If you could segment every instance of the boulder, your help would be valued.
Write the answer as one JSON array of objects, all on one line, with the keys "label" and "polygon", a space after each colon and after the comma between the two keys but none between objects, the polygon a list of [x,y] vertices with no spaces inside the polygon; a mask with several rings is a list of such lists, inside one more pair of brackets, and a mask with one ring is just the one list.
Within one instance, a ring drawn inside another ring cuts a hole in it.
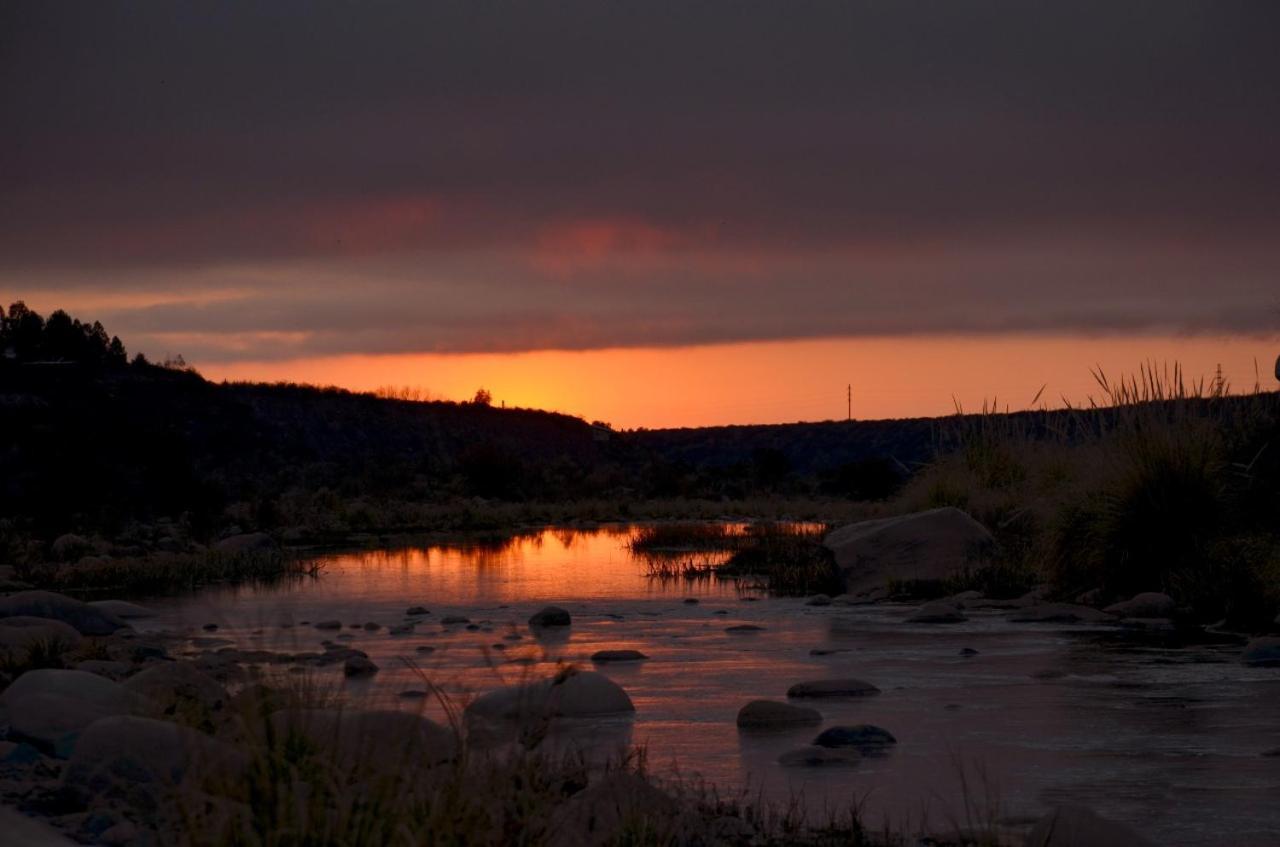
[{"label": "boulder", "polygon": [[0,832],[3,832],[7,843],[24,847],[78,847],[78,842],[72,840],[46,823],[23,814],[15,808],[6,805],[0,807]]},{"label": "boulder", "polygon": [[97,601],[90,601],[87,605],[101,610],[123,620],[149,618],[158,615],[155,611],[139,605],[119,600],[101,600]]},{"label": "boulder", "polygon": [[813,606],[817,607],[828,606],[832,604],[832,599],[829,595],[823,594],[817,594],[807,599],[805,603],[806,606]]},{"label": "boulder", "polygon": [[19,616],[43,618],[61,621],[73,627],[82,635],[109,635],[127,626],[120,618],[103,610],[61,594],[37,590],[20,592],[0,599],[0,619]]},{"label": "boulder", "polygon": [[74,627],[62,621],[53,619],[17,615],[0,619],[0,651],[24,652],[37,645],[44,645],[60,653],[77,646],[81,640],[81,635]]},{"label": "boulder", "polygon": [[812,745],[785,753],[779,757],[778,762],[785,766],[850,766],[855,765],[861,760],[861,754],[854,748],[831,748]]},{"label": "boulder", "polygon": [[736,722],[738,727],[746,729],[776,729],[821,724],[822,716],[817,710],[807,707],[797,706],[784,702],[765,700],[752,700],[738,711]]},{"label": "boulder", "polygon": [[567,847],[600,847],[613,844],[630,843],[637,833],[644,833],[652,843],[680,842],[684,831],[679,822],[682,811],[681,806],[676,800],[641,777],[628,772],[617,772],[602,776],[588,787],[569,798],[554,813],[552,830],[555,834],[554,841]]},{"label": "boulder", "polygon": [[745,634],[761,632],[765,630],[765,627],[753,624],[740,624],[727,627],[725,630],[726,633],[735,634]]},{"label": "boulder", "polygon": [[951,506],[905,515],[860,522],[836,529],[826,536],[823,544],[833,552],[846,593],[855,594],[883,586],[892,581],[940,581],[955,577],[985,559],[994,548],[994,538],[984,527],[963,511]]},{"label": "boulder", "polygon": [[149,712],[155,710],[155,705],[121,685],[96,674],[75,670],[44,669],[25,672],[0,695],[0,724],[8,723],[10,738],[27,741],[40,749],[62,758],[67,757],[80,734],[91,724],[103,718]]},{"label": "boulder", "polygon": [[157,704],[162,714],[200,728],[211,728],[214,717],[226,707],[230,698],[225,688],[209,675],[186,662],[156,662],[123,683],[126,689]]},{"label": "boulder", "polygon": [[553,679],[498,689],[482,695],[467,706],[467,715],[488,718],[516,719],[528,717],[584,717],[633,712],[634,705],[624,689],[602,674],[592,671],[571,670],[557,675]]},{"label": "boulder", "polygon": [[74,562],[94,552],[94,546],[90,541],[81,536],[72,533],[68,533],[58,537],[51,545],[51,552],[56,559],[65,562]]},{"label": "boulder", "polygon": [[262,532],[255,532],[232,535],[217,541],[212,548],[217,552],[227,554],[237,554],[272,549],[277,545],[269,534]]},{"label": "boulder", "polygon": [[470,623],[469,617],[461,615],[446,615],[441,620],[441,624],[447,626],[451,625],[466,624]]},{"label": "boulder", "polygon": [[815,698],[867,696],[879,693],[880,689],[866,681],[850,678],[843,679],[827,679],[797,683],[789,688],[787,694],[788,698]]},{"label": "boulder", "polygon": [[192,729],[170,722],[141,717],[121,715],[100,719],[85,729],[75,747],[63,775],[63,788],[85,800],[120,801],[137,809],[149,810],[159,807],[168,793],[194,780],[202,783],[207,778],[220,778],[226,788],[235,785],[247,766],[247,757],[239,750]]},{"label": "boulder", "polygon": [[562,608],[554,606],[547,606],[530,617],[528,621],[529,625],[534,627],[565,626],[571,626],[571,617],[569,612]]},{"label": "boulder", "polygon": [[851,747],[863,752],[877,750],[896,744],[896,738],[888,731],[880,727],[867,724],[830,727],[818,735],[812,743],[819,747],[840,748]]},{"label": "boulder", "polygon": [[120,680],[126,677],[132,669],[131,665],[125,662],[109,660],[85,660],[76,664],[74,669],[96,674],[112,680]]},{"label": "boulder", "polygon": [[614,662],[637,661],[645,660],[649,658],[646,654],[636,650],[624,649],[619,650],[602,650],[598,651],[591,656],[591,661],[596,662]]},{"label": "boulder", "polygon": [[1163,593],[1155,592],[1145,592],[1136,595],[1129,600],[1107,606],[1103,611],[1121,618],[1169,618],[1175,613],[1176,605],[1172,598]]},{"label": "boulder", "polygon": [[1087,606],[1064,603],[1040,603],[1017,610],[1008,617],[1011,622],[1026,623],[1115,623],[1115,617],[1105,612]]},{"label": "boulder", "polygon": [[341,622],[337,620],[322,620],[313,624],[314,628],[320,630],[340,630],[342,626]]},{"label": "boulder", "polygon": [[1241,661],[1246,665],[1257,667],[1280,667],[1280,637],[1260,637],[1252,640],[1247,644],[1241,657]]},{"label": "boulder", "polygon": [[379,667],[366,656],[354,655],[345,659],[343,666],[343,672],[345,677],[364,677],[371,676],[379,671]]},{"label": "boulder", "polygon": [[964,622],[968,619],[958,608],[948,603],[939,601],[924,604],[914,613],[905,620],[909,623],[943,624]]},{"label": "boulder", "polygon": [[419,605],[410,607],[406,610],[405,614],[409,616],[418,616],[430,614],[429,610],[424,607]]},{"label": "boulder", "polygon": [[416,713],[390,710],[363,711],[336,709],[284,709],[270,715],[270,724],[277,737],[284,739],[291,735],[338,754],[346,765],[371,764],[383,768],[396,763],[429,765],[451,759],[457,751],[458,741],[453,731]]},{"label": "boulder", "polygon": [[1153,842],[1144,837],[1129,826],[1103,818],[1088,808],[1064,804],[1055,809],[1036,823],[1024,842],[1027,847],[1153,847]]}]

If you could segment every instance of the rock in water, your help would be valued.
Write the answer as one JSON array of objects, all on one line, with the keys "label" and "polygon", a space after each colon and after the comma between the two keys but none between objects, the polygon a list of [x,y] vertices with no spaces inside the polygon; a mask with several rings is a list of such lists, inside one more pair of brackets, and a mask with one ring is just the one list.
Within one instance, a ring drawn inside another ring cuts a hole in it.
[{"label": "rock in water", "polygon": [[826,536],[823,544],[834,553],[837,567],[847,593],[855,594],[884,585],[891,581],[941,581],[953,577],[989,556],[994,547],[994,537],[980,524],[958,508],[946,507],[911,514],[856,523],[835,530]]},{"label": "rock in water", "polygon": [[944,602],[931,602],[923,605],[914,613],[905,620],[909,623],[919,623],[936,624],[957,623],[966,621],[967,617],[956,607]]},{"label": "rock in water", "polygon": [[862,680],[849,678],[845,679],[827,679],[798,683],[790,687],[787,693],[787,697],[794,698],[853,697],[878,694],[880,690],[875,686]]},{"label": "rock in water", "polygon": [[607,677],[597,672],[572,670],[549,680],[497,689],[477,698],[466,709],[468,715],[489,718],[517,719],[529,717],[582,717],[633,712],[634,704],[623,689]]},{"label": "rock in water", "polygon": [[91,601],[87,604],[123,620],[148,618],[156,616],[157,612],[139,605],[119,600],[101,600],[97,601]]},{"label": "rock in water", "polygon": [[755,700],[746,704],[739,710],[736,722],[738,727],[754,729],[775,729],[820,724],[823,716],[816,710],[808,707],[797,706],[782,702],[766,700]]},{"label": "rock in water", "polygon": [[343,672],[346,677],[360,677],[371,676],[379,671],[379,667],[365,656],[357,655],[346,657],[343,668]]},{"label": "rock in water", "polygon": [[1065,805],[1059,807],[1038,821],[1025,840],[1026,847],[1153,847],[1153,843],[1128,826],[1103,818],[1088,808],[1079,806]]},{"label": "rock in water", "polygon": [[1242,655],[1241,660],[1245,665],[1257,667],[1280,667],[1280,637],[1262,637],[1251,640],[1246,646]]},{"label": "rock in water", "polygon": [[60,594],[44,591],[23,591],[0,599],[0,618],[21,616],[59,620],[75,628],[80,634],[94,636],[109,635],[127,626],[120,618],[101,609]]},{"label": "rock in water", "polygon": [[809,746],[785,753],[778,758],[779,763],[785,766],[850,766],[855,765],[861,760],[861,755],[857,750],[850,748],[837,749],[815,746]]},{"label": "rock in water", "polygon": [[804,605],[819,607],[832,605],[832,600],[830,596],[825,594],[817,594],[807,599]]},{"label": "rock in water", "polygon": [[1043,603],[1029,606],[1010,615],[1009,620],[1012,622],[1027,623],[1116,623],[1116,618],[1108,613],[1085,606],[1065,603]]},{"label": "rock in water", "polygon": [[620,650],[604,650],[598,651],[591,656],[591,661],[596,662],[618,662],[647,660],[648,656],[639,651],[626,649]]},{"label": "rock in water", "polygon": [[53,619],[23,616],[0,617],[0,650],[25,651],[35,647],[43,646],[47,649],[60,653],[75,647],[81,642],[81,635],[74,627],[62,621]]},{"label": "rock in water", "polygon": [[1108,606],[1102,611],[1123,618],[1168,618],[1174,614],[1176,607],[1175,602],[1167,594],[1155,592],[1145,592],[1136,595],[1129,600]]},{"label": "rock in water", "polygon": [[878,750],[896,744],[896,738],[889,732],[883,728],[867,724],[830,727],[818,735],[812,743],[816,746],[834,748],[852,747],[861,751]]},{"label": "rock in water", "polygon": [[571,626],[571,617],[569,612],[561,607],[547,606],[530,617],[528,621],[529,625],[537,627],[566,626]]}]

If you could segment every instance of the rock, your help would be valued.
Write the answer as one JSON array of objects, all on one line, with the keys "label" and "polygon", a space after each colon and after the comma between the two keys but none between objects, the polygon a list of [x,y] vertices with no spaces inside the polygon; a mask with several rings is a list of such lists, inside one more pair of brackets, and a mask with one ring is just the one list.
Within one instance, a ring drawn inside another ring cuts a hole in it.
[{"label": "rock", "polygon": [[814,648],[809,651],[809,655],[819,657],[851,652],[850,648]]},{"label": "rock", "polygon": [[1280,747],[1275,748],[1263,751],[1260,755],[1263,757],[1272,758],[1280,758]]},{"label": "rock", "polygon": [[210,676],[187,662],[157,662],[122,683],[126,689],[157,704],[162,715],[201,729],[212,729],[214,717],[225,708],[230,698],[225,688]]},{"label": "rock", "polygon": [[365,711],[334,709],[286,709],[271,714],[270,723],[277,733],[286,733],[320,747],[336,752],[347,766],[369,764],[385,769],[396,764],[433,764],[451,759],[457,751],[458,740],[451,730],[415,713],[390,710]]},{"label": "rock", "polygon": [[48,649],[59,654],[77,646],[81,641],[81,635],[74,627],[60,620],[17,615],[0,619],[0,652],[9,651],[24,653],[33,647],[43,645]]},{"label": "rock", "polygon": [[1247,666],[1260,667],[1280,667],[1280,637],[1259,637],[1247,643],[1240,660]]},{"label": "rock", "polygon": [[765,627],[752,624],[740,624],[727,627],[725,630],[726,633],[735,634],[747,634],[765,631]]},{"label": "rock", "polygon": [[1024,842],[1027,847],[1153,847],[1153,843],[1128,826],[1100,817],[1090,809],[1080,806],[1064,805],[1057,808],[1036,823]]},{"label": "rock", "polygon": [[434,652],[436,648],[430,645],[419,645],[415,648],[415,652],[422,654],[428,654]]},{"label": "rock", "polygon": [[848,726],[833,726],[825,730],[814,739],[813,744],[822,747],[837,748],[852,747],[862,751],[879,749],[896,744],[896,738],[889,732],[883,728],[867,724]]},{"label": "rock", "polygon": [[344,676],[349,677],[364,677],[373,675],[379,671],[379,667],[369,659],[363,656],[350,656],[344,661],[343,670]]},{"label": "rock", "polygon": [[76,745],[63,775],[63,787],[83,800],[118,801],[137,809],[150,810],[161,806],[172,791],[186,784],[201,783],[206,777],[221,776],[228,787],[235,784],[248,765],[247,756],[235,748],[189,728],[171,722],[133,716],[115,716],[101,719],[86,728]]},{"label": "rock", "polygon": [[571,617],[568,611],[562,608],[554,606],[549,606],[542,609],[530,617],[528,621],[529,625],[534,627],[571,626]]},{"label": "rock", "polygon": [[966,647],[959,650],[959,655],[963,657],[970,657],[974,656],[979,655],[979,651],[972,648]]},{"label": "rock", "polygon": [[405,614],[409,616],[418,616],[431,614],[424,606],[412,606],[406,610]]},{"label": "rock", "polygon": [[834,553],[836,564],[846,592],[852,594],[883,586],[891,581],[939,581],[954,577],[986,557],[994,547],[994,537],[980,524],[958,508],[946,507],[911,514],[856,523],[835,530],[826,536],[823,544]]},{"label": "rock", "polygon": [[1126,629],[1150,632],[1163,632],[1168,633],[1176,631],[1176,627],[1173,621],[1167,618],[1148,618],[1130,617],[1118,620],[1118,625]]},{"label": "rock", "polygon": [[74,562],[94,552],[94,547],[92,543],[83,537],[72,533],[68,533],[58,537],[51,545],[51,552],[56,559],[65,562]]},{"label": "rock", "polygon": [[82,635],[109,635],[127,626],[121,619],[101,609],[60,594],[39,590],[20,592],[0,599],[0,619],[19,616],[43,618],[61,621],[73,627]]},{"label": "rock", "polygon": [[1077,595],[1074,602],[1081,605],[1085,605],[1095,607],[1101,605],[1105,596],[1103,590],[1099,588],[1094,588]]},{"label": "rock", "polygon": [[832,599],[829,595],[823,594],[817,594],[807,599],[805,603],[806,606],[813,606],[817,607],[828,606],[832,604]]},{"label": "rock", "polygon": [[412,623],[407,623],[405,624],[388,626],[388,634],[392,636],[399,636],[413,634],[415,630],[415,625]]},{"label": "rock", "polygon": [[769,729],[820,724],[823,716],[816,710],[808,707],[796,706],[788,703],[761,699],[750,701],[739,710],[736,721],[738,728]]},{"label": "rock", "polygon": [[213,545],[213,549],[217,552],[227,554],[238,554],[271,549],[276,546],[271,536],[263,532],[255,532],[228,536],[220,540]]},{"label": "rock", "polygon": [[1153,592],[1144,592],[1136,595],[1129,600],[1108,606],[1102,611],[1123,618],[1169,618],[1175,613],[1176,605],[1171,597],[1163,593]]},{"label": "rock", "polygon": [[315,629],[322,630],[338,630],[342,628],[341,622],[337,620],[326,620],[317,622],[313,625]]},{"label": "rock", "polygon": [[211,622],[203,625],[202,630],[209,632],[213,632],[219,630],[219,624]]},{"label": "rock", "polygon": [[76,664],[74,669],[94,674],[118,681],[126,677],[132,668],[130,664],[124,662],[107,660],[86,660]]},{"label": "rock", "polygon": [[604,650],[598,651],[591,656],[591,661],[596,662],[618,662],[647,660],[649,657],[641,652],[635,650],[625,649],[619,650]]},{"label": "rock", "polygon": [[1026,623],[1114,623],[1116,619],[1110,614],[1086,606],[1063,603],[1040,603],[1016,611],[1008,617],[1011,622]]},{"label": "rock", "polygon": [[944,602],[931,602],[923,605],[914,613],[906,619],[906,623],[921,623],[936,624],[957,623],[966,621],[967,617],[956,607]]},{"label": "rock", "polygon": [[632,843],[636,833],[645,833],[656,843],[668,843],[659,834],[681,832],[681,827],[676,823],[682,810],[677,801],[642,777],[627,772],[617,772],[602,776],[586,788],[570,797],[554,812],[552,828],[554,842],[565,847],[602,847],[606,845]]},{"label": "rock", "polygon": [[143,713],[155,710],[155,705],[119,684],[98,675],[77,670],[44,669],[25,672],[0,695],[0,724],[8,723],[10,738],[28,741],[38,748],[63,759],[67,756],[80,734],[92,723],[106,717]]},{"label": "rock", "polygon": [[381,624],[374,622],[367,622],[362,626],[365,631],[373,632],[377,631],[381,629]]},{"label": "rock", "polygon": [[0,807],[0,832],[3,832],[6,843],[23,847],[78,847],[78,844],[44,822],[20,813],[17,809],[6,805]]},{"label": "rock", "polygon": [[470,620],[468,617],[460,615],[446,615],[441,620],[442,625],[470,624]]},{"label": "rock", "polygon": [[879,693],[880,689],[866,681],[850,678],[844,679],[828,679],[804,682],[795,684],[788,689],[787,696],[791,698],[811,698],[868,696]]},{"label": "rock", "polygon": [[570,670],[548,680],[497,689],[479,697],[466,707],[467,716],[506,719],[549,716],[582,717],[633,712],[635,707],[624,689],[602,674],[592,671]]},{"label": "rock", "polygon": [[427,691],[419,689],[409,689],[399,692],[398,696],[405,699],[425,699],[428,695]]},{"label": "rock", "polygon": [[687,605],[698,605],[700,602],[699,598],[693,597],[688,597],[690,598],[685,598],[682,602]]},{"label": "rock", "polygon": [[969,604],[979,605],[986,599],[982,592],[975,590],[967,590],[948,597],[943,601],[959,608],[967,608]]},{"label": "rock", "polygon": [[855,765],[861,760],[861,754],[854,748],[840,748],[836,749],[811,745],[788,752],[779,757],[778,762],[785,766],[850,766]]},{"label": "rock", "polygon": [[154,611],[136,604],[118,600],[100,600],[98,601],[90,601],[87,605],[101,610],[122,620],[140,619],[154,617],[158,614]]}]

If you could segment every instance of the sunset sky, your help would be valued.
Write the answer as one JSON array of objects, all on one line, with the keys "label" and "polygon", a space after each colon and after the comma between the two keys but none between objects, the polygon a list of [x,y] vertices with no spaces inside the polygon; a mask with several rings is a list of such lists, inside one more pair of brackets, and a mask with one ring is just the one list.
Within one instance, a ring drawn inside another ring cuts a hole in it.
[{"label": "sunset sky", "polygon": [[408,386],[457,400],[486,385],[500,402],[553,408],[630,427],[843,418],[850,383],[857,418],[944,413],[988,399],[1023,407],[1044,383],[1049,404],[1095,392],[1089,368],[1132,372],[1142,361],[1181,361],[1193,375],[1221,366],[1236,387],[1273,387],[1280,319],[1280,4],[1257,2],[704,2],[397,3],[3,4],[0,13],[0,299],[98,320],[152,358],[180,352],[209,378],[302,380],[361,388]]}]

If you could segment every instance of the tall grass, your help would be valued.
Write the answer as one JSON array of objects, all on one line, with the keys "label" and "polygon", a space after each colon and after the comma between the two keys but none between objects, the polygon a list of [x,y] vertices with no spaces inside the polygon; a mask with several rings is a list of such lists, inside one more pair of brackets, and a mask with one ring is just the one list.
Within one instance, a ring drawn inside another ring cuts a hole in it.
[{"label": "tall grass", "polygon": [[41,563],[29,563],[18,567],[16,573],[23,580],[46,590],[77,593],[95,593],[113,591],[131,594],[157,593],[190,590],[209,585],[249,582],[272,582],[284,579],[313,577],[319,574],[321,566],[316,560],[286,551],[275,549],[230,553],[211,550],[203,553],[178,553],[116,558],[86,565],[64,566]]}]

